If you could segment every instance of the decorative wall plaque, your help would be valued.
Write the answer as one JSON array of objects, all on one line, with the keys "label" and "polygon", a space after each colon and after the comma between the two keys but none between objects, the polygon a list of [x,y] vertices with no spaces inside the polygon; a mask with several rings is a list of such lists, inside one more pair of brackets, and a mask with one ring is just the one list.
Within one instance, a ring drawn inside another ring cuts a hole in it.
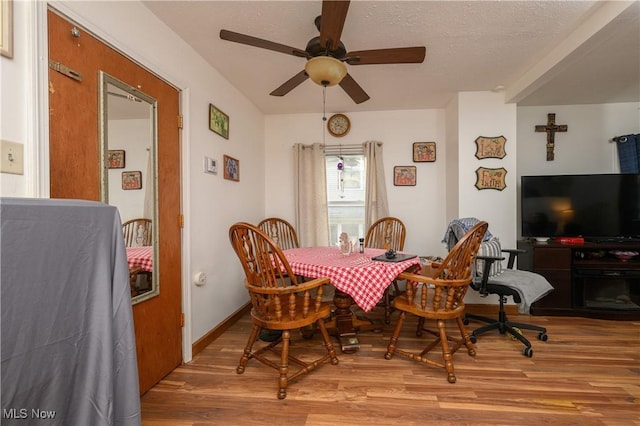
[{"label": "decorative wall plaque", "polygon": [[502,191],[506,186],[505,179],[507,172],[505,168],[488,168],[480,167],[476,170],[477,180],[475,185],[478,190],[489,189],[493,189]]},{"label": "decorative wall plaque", "polygon": [[505,148],[505,144],[507,140],[504,136],[492,137],[487,137],[479,136],[475,141],[477,146],[477,150],[475,155],[478,159],[491,158],[496,158],[503,159],[506,155]]}]

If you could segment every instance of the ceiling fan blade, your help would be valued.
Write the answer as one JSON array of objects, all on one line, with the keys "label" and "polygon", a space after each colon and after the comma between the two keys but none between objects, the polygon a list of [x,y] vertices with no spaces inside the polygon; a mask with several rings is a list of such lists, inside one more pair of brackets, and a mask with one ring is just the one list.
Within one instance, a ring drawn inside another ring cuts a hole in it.
[{"label": "ceiling fan blade", "polygon": [[270,93],[270,95],[275,96],[284,96],[303,82],[309,78],[306,72],[303,70],[297,74],[293,77],[284,83],[279,87]]},{"label": "ceiling fan blade", "polygon": [[385,64],[406,63],[422,63],[426,55],[426,46],[416,47],[396,48],[369,50],[348,52],[346,56],[346,62],[351,65]]},{"label": "ceiling fan blade", "polygon": [[342,1],[324,0],[322,6],[322,12],[320,26],[320,45],[331,51],[337,50],[349,7],[349,1]]},{"label": "ceiling fan blade", "polygon": [[369,95],[361,88],[351,75],[347,73],[346,75],[339,84],[343,89],[353,100],[357,105],[370,99]]},{"label": "ceiling fan blade", "polygon": [[270,50],[291,55],[305,58],[309,58],[310,56],[306,51],[292,47],[262,39],[251,36],[230,31],[224,29],[220,31],[220,37],[221,39],[256,47]]}]

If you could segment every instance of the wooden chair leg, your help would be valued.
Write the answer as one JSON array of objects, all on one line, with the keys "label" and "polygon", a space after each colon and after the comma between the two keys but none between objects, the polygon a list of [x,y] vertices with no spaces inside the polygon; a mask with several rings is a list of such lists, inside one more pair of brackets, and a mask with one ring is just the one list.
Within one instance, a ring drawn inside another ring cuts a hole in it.
[{"label": "wooden chair leg", "polygon": [[397,323],[392,336],[385,355],[385,359],[389,360],[392,359],[399,337],[406,315],[402,310],[398,318]]},{"label": "wooden chair leg", "polygon": [[237,374],[241,374],[245,372],[245,367],[252,356],[252,348],[260,332],[261,327],[255,324],[252,327],[247,343],[244,349],[243,355],[242,355],[238,366],[236,370]]},{"label": "wooden chair leg", "polygon": [[320,331],[323,339],[323,343],[331,359],[331,364],[336,366],[339,362],[335,349],[324,323],[324,319],[319,319],[316,323],[318,328]]},{"label": "wooden chair leg", "polygon": [[286,399],[286,389],[288,384],[288,380],[289,364],[288,365],[289,357],[290,335],[290,330],[284,330],[282,334],[281,353],[281,360],[279,368],[279,384],[278,399]]},{"label": "wooden chair leg", "polygon": [[437,320],[437,325],[439,332],[440,337],[440,341],[442,348],[442,353],[444,361],[445,368],[447,373],[447,380],[451,383],[455,383],[456,379],[452,359],[452,355],[451,350],[449,346],[445,326],[445,320]]},{"label": "wooden chair leg", "polygon": [[390,324],[391,320],[390,321],[391,309],[391,296],[388,287],[385,291],[384,296],[385,320],[385,324]]},{"label": "wooden chair leg", "polygon": [[421,317],[418,319],[418,323],[416,331],[416,335],[417,337],[421,337],[423,333],[425,321],[425,318]]},{"label": "wooden chair leg", "polygon": [[476,352],[475,347],[471,340],[471,338],[467,330],[462,317],[458,317],[456,320],[460,331],[461,337],[469,355],[472,356],[476,356]]}]

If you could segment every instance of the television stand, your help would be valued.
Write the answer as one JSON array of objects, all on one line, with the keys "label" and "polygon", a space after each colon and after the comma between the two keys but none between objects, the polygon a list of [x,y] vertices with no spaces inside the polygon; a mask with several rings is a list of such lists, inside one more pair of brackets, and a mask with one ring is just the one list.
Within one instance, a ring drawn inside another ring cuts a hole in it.
[{"label": "television stand", "polygon": [[592,238],[586,238],[585,241],[594,243],[599,244],[604,243],[627,244],[636,244],[640,245],[640,238],[632,237],[628,237],[620,238],[614,237],[606,238],[594,237]]},{"label": "television stand", "polygon": [[640,254],[627,260],[614,252],[618,251],[627,252],[632,251],[640,253],[640,241],[622,240],[613,241],[589,241],[577,244],[550,242],[543,243],[532,240],[520,240],[517,247],[526,251],[518,256],[518,269],[536,272],[546,277],[554,288],[552,292],[532,305],[531,313],[535,315],[551,315],[578,316],[619,320],[640,320]]}]

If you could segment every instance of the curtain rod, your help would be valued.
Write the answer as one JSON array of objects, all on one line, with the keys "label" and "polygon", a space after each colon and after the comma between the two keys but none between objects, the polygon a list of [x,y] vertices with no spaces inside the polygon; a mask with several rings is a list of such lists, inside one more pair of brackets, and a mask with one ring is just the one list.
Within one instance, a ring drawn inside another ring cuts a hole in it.
[{"label": "curtain rod", "polygon": [[611,139],[610,142],[614,142],[616,143],[618,142],[623,143],[627,142],[627,137],[625,136],[616,136]]}]

